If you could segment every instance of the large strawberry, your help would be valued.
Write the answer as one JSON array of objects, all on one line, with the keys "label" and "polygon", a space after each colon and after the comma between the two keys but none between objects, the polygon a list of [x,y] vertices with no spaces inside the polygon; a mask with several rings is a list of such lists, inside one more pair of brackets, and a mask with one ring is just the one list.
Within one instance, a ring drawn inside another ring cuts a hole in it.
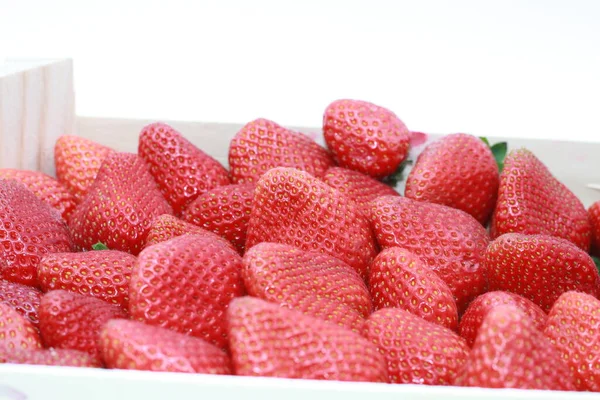
[{"label": "large strawberry", "polygon": [[376,246],[368,221],[360,212],[356,204],[343,194],[305,172],[290,168],[274,168],[262,176],[256,187],[247,235],[246,247],[249,248],[261,242],[275,242],[287,244],[306,250],[312,250],[327,253],[345,262],[355,269],[365,280],[368,276],[368,265],[376,254]]},{"label": "large strawberry", "polygon": [[589,221],[590,221],[592,231],[591,232],[592,237],[591,248],[593,254],[600,255],[600,201],[597,201],[590,206],[588,210]]},{"label": "large strawberry", "polygon": [[388,377],[385,360],[376,347],[358,334],[346,329],[263,300],[250,297],[242,297],[232,301],[227,312],[228,332],[234,370],[237,375],[242,375],[327,380],[388,382]]},{"label": "large strawberry", "polygon": [[48,253],[72,251],[72,243],[67,226],[58,212],[46,203],[38,198],[22,184],[15,181],[0,179],[0,277],[7,280],[32,286],[37,286],[36,268],[41,258]]},{"label": "large strawberry", "polygon": [[341,166],[361,172],[376,178],[384,177],[393,174],[408,155],[410,132],[404,124],[394,113],[383,107],[365,101],[342,99],[333,102],[327,106],[323,118],[323,131],[325,140],[338,162]]},{"label": "large strawberry", "polygon": [[506,233],[541,234],[556,236],[569,240],[585,251],[589,251],[591,239],[591,228],[587,212],[582,203],[566,186],[555,178],[544,164],[530,151],[523,149],[511,151],[506,158],[503,171],[500,177],[500,183],[496,208],[493,215],[491,233],[493,239]]},{"label": "large strawberry", "polygon": [[33,350],[42,348],[41,340],[37,331],[32,323],[10,306],[4,303],[0,303],[0,354],[7,350],[18,349]]},{"label": "large strawberry", "polygon": [[76,350],[68,349],[57,349],[53,348],[47,349],[39,349],[35,350],[18,348],[5,351],[0,353],[0,363],[26,364],[33,365],[67,366],[72,367],[102,367],[101,361],[87,353]]},{"label": "large strawberry", "polygon": [[42,294],[42,292],[36,288],[0,279],[0,303],[5,303],[13,308],[27,319],[36,327],[39,323],[38,310]]},{"label": "large strawberry", "polygon": [[370,216],[371,225],[381,248],[400,247],[411,251],[442,278],[450,288],[455,298],[459,314],[463,312],[471,300],[486,290],[486,273],[483,264],[483,254],[489,243],[489,237],[484,227],[470,215],[460,210],[437,204],[421,202],[398,196],[383,196],[372,202]]},{"label": "large strawberry", "polygon": [[113,153],[107,157],[99,170],[94,184],[89,188],[86,196],[73,213],[69,224],[76,246],[81,250],[91,250],[94,244],[101,242],[111,249],[129,252],[135,255],[139,253],[143,247],[152,220],[157,216],[172,213],[171,207],[162,196],[147,167],[137,155],[129,153]]},{"label": "large strawberry", "polygon": [[428,145],[418,157],[414,166],[410,172],[406,181],[405,196],[412,199],[445,205],[465,211],[483,224],[487,223],[496,203],[499,180],[498,166],[491,150],[480,138],[466,134],[450,134]]},{"label": "large strawberry", "polygon": [[218,186],[229,184],[230,180],[228,172],[218,161],[198,148],[168,124],[158,122],[145,126],[140,133],[139,140],[138,155],[150,166],[150,171],[157,183],[162,193],[172,207],[175,214],[179,214],[183,208],[199,195]]},{"label": "large strawberry", "polygon": [[261,176],[269,170],[276,167],[296,168],[307,172],[316,177],[322,177],[328,168],[334,164],[330,154],[313,140],[304,134],[287,129],[270,120],[259,118],[248,123],[239,131],[231,141],[229,149],[229,162],[233,183],[256,183]]},{"label": "large strawberry", "polygon": [[442,326],[427,321],[407,311],[396,308],[384,308],[373,313],[366,321],[363,332],[363,336],[373,343],[385,357],[387,361],[389,375],[392,383],[405,383],[435,385],[448,385],[452,384],[463,365],[468,355],[468,346],[456,333]]},{"label": "large strawberry", "polygon": [[499,290],[513,292],[529,299],[546,311],[548,311],[561,294],[567,291],[575,290],[591,294],[597,297],[600,296],[600,276],[591,257],[585,252],[569,241],[556,237],[545,235],[528,235],[517,233],[511,233],[502,236],[494,240],[485,252],[485,264],[488,271],[489,286],[490,290]]}]

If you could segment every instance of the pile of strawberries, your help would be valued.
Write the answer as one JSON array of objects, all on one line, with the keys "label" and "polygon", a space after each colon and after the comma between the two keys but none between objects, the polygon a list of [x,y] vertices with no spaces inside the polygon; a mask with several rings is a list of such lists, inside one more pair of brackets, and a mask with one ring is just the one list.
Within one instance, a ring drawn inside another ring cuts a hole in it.
[{"label": "pile of strawberries", "polygon": [[326,149],[307,136],[261,118],[246,124],[230,142],[228,170],[165,123],[155,123],[142,128],[137,154],[120,152],[80,137],[62,136],[55,145],[56,178],[37,172],[0,169],[0,362],[290,378],[560,390],[600,391],[600,275],[591,255],[600,249],[600,202],[588,209],[527,149],[514,149],[505,156],[506,148],[467,134],[450,134],[426,146],[407,173],[404,197],[388,184],[406,166],[413,133],[389,110],[364,101],[338,100],[327,106],[322,123]]}]

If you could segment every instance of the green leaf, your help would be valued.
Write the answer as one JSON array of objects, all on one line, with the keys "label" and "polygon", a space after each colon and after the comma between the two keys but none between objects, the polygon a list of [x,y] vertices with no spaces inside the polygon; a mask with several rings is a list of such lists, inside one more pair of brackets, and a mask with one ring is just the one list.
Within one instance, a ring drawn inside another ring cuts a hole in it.
[{"label": "green leaf", "polygon": [[498,142],[500,143],[496,143],[490,147],[495,159],[498,166],[499,172],[503,172],[502,171],[504,164],[504,160],[506,156],[508,148],[508,146],[506,142]]},{"label": "green leaf", "polygon": [[485,137],[478,137],[489,147],[491,147],[489,140]]},{"label": "green leaf", "polygon": [[591,256],[596,266],[596,267],[600,273],[600,258],[599,258],[595,256]]},{"label": "green leaf", "polygon": [[405,179],[404,175],[407,167],[408,166],[413,164],[413,160],[407,159],[402,162],[394,173],[384,178],[384,179],[381,181],[387,185],[395,188],[397,184]]},{"label": "green leaf", "polygon": [[101,242],[95,243],[92,247],[93,250],[108,250],[108,247],[104,244]]}]

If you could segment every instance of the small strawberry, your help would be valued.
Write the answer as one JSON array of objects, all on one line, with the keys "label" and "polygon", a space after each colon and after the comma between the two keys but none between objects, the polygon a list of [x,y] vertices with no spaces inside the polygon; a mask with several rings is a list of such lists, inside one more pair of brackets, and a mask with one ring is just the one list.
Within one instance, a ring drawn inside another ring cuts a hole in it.
[{"label": "small strawberry", "polygon": [[45,256],[39,263],[37,274],[40,286],[44,292],[60,289],[95,297],[120,306],[126,310],[128,306],[129,288],[129,282],[132,268],[137,258],[129,253],[113,250],[104,250],[100,251],[91,251],[79,253],[56,253]]},{"label": "small strawberry", "polygon": [[359,381],[388,382],[386,363],[383,357],[372,344],[358,334],[343,328],[277,305],[266,301],[250,297],[233,299],[227,312],[228,332],[234,370],[237,375],[345,381]]},{"label": "small strawberry", "polygon": [[537,305],[528,299],[513,293],[501,291],[492,291],[481,295],[471,302],[461,319],[459,327],[459,333],[466,341],[469,346],[473,345],[479,329],[483,321],[489,312],[496,307],[502,305],[511,305],[516,307],[531,319],[536,329],[543,330],[546,323],[547,316],[543,310]]},{"label": "small strawberry", "polygon": [[256,183],[262,175],[272,168],[280,167],[295,168],[306,172],[318,178],[323,176],[328,168],[334,164],[329,153],[313,140],[304,134],[287,129],[270,120],[259,118],[248,123],[239,131],[231,141],[229,149],[229,162],[233,183]]},{"label": "small strawberry", "polygon": [[132,319],[201,338],[221,348],[227,348],[227,339],[225,328],[225,313],[230,301],[235,297],[243,295],[245,291],[240,273],[242,266],[242,259],[237,252],[220,241],[209,237],[197,235],[184,235],[146,248],[140,254],[132,272],[129,308]]},{"label": "small strawberry", "polygon": [[199,195],[216,187],[229,184],[230,180],[227,170],[216,160],[198,148],[170,126],[160,122],[145,126],[140,133],[139,140],[138,154],[149,166],[150,172],[156,181],[162,193],[173,209],[174,213],[178,215],[182,209]]},{"label": "small strawberry", "polygon": [[600,296],[600,276],[591,257],[585,252],[570,242],[561,238],[545,235],[527,235],[518,233],[504,234],[492,242],[485,252],[485,264],[488,272],[489,286],[490,290],[498,290],[512,292],[529,299],[547,312],[563,292],[575,290],[591,294],[597,297]]},{"label": "small strawberry", "polygon": [[600,255],[600,201],[597,201],[589,207],[588,211],[588,215],[591,226],[591,239],[592,237],[591,245],[591,249],[594,255]]},{"label": "small strawberry", "polygon": [[9,305],[23,316],[36,327],[38,326],[39,322],[38,310],[42,294],[40,290],[32,287],[0,279],[0,302]]},{"label": "small strawberry", "polygon": [[345,262],[355,269],[365,280],[368,276],[368,265],[376,254],[376,245],[367,219],[362,215],[353,201],[343,194],[305,172],[289,168],[274,168],[262,176],[256,187],[247,235],[246,248],[250,248],[261,242],[276,242],[291,245],[307,251],[317,251],[329,254]]},{"label": "small strawberry", "polygon": [[506,233],[542,234],[560,237],[569,240],[585,251],[589,251],[591,238],[591,227],[586,210],[580,200],[562,183],[557,180],[543,163],[530,151],[523,149],[513,151],[506,157],[504,169],[500,177],[497,205],[492,218],[491,235],[494,239]]},{"label": "small strawberry", "polygon": [[199,196],[187,206],[187,207],[182,213],[182,219],[215,233],[233,243],[242,255],[245,248],[246,234],[252,206],[252,202],[254,194],[254,184],[234,184],[215,188]]},{"label": "small strawberry", "polygon": [[4,303],[0,303],[0,356],[3,352],[15,349],[21,349],[30,350],[42,348],[41,340],[34,325],[27,319],[10,306]]},{"label": "small strawberry", "polygon": [[463,371],[455,383],[462,386],[471,386],[491,388],[505,388],[555,390],[574,390],[573,378],[565,360],[561,359],[560,355],[543,333],[535,328],[534,323],[516,307],[511,305],[499,305],[490,311],[485,318],[479,329],[478,334]]},{"label": "small strawberry", "polygon": [[366,321],[363,332],[363,336],[376,346],[381,354],[386,358],[391,383],[405,383],[435,385],[451,385],[463,365],[468,355],[468,348],[463,339],[454,332],[442,326],[427,321],[407,311],[396,308],[384,308],[373,313]]},{"label": "small strawberry", "polygon": [[141,250],[151,223],[155,217],[164,214],[171,214],[171,208],[162,196],[142,159],[135,154],[125,153],[113,153],[106,158],[98,172],[97,177],[93,185],[89,188],[86,196],[74,211],[69,223],[75,244],[81,250],[91,250],[93,245],[98,242],[103,242],[109,249],[124,251],[137,255]]},{"label": "small strawberry", "polygon": [[28,350],[20,349],[15,349],[4,352],[0,352],[0,363],[26,364],[33,365],[67,366],[72,367],[88,367],[97,368],[102,367],[102,363],[97,359],[87,353],[70,349],[57,349],[51,348],[49,349]]},{"label": "small strawberry", "polygon": [[458,330],[458,315],[456,303],[449,287],[432,269],[421,261],[416,255],[405,249],[398,247],[392,247],[381,251],[373,261],[370,267],[370,274],[369,283],[374,305],[376,309],[392,307],[404,309],[430,322],[438,324],[452,330]]},{"label": "small strawberry", "polygon": [[381,178],[393,174],[408,155],[410,132],[401,120],[393,113],[387,109],[368,102],[358,100],[342,99],[333,102],[327,106],[323,118],[323,134],[328,147],[333,153],[340,166],[355,170],[376,178]]}]

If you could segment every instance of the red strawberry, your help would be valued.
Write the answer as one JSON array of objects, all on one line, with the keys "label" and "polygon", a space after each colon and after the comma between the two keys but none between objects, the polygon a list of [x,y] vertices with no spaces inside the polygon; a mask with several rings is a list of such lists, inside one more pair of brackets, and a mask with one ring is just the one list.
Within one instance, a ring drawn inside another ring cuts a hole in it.
[{"label": "red strawberry", "polygon": [[175,372],[214,374],[231,374],[230,359],[224,351],[201,339],[192,337],[163,328],[147,325],[137,321],[119,320],[112,320],[107,323],[101,331],[99,343],[105,363],[108,368]]},{"label": "red strawberry", "polygon": [[430,322],[435,323],[453,330],[458,330],[458,316],[456,303],[449,287],[431,268],[423,263],[416,255],[405,249],[398,247],[392,247],[381,251],[371,264],[369,283],[374,305],[376,309],[392,307],[404,309]]},{"label": "red strawberry", "polygon": [[489,312],[480,327],[478,334],[463,371],[456,383],[463,386],[472,386],[492,388],[506,388],[556,390],[574,390],[573,378],[566,363],[542,332],[536,329],[533,322],[515,306],[509,305],[500,305]]},{"label": "red strawberry", "polygon": [[119,307],[96,298],[62,290],[55,290],[45,294],[42,298],[39,309],[40,325],[40,330],[44,343],[49,347],[78,350],[89,354],[97,358],[100,356],[97,338],[102,327],[109,319],[127,318],[126,313]]},{"label": "red strawberry", "polygon": [[585,251],[589,251],[591,238],[591,227],[586,210],[580,200],[563,184],[554,177],[545,165],[528,150],[522,149],[513,151],[506,157],[504,169],[500,177],[500,182],[497,205],[493,215],[491,231],[492,239],[507,233],[540,234],[556,236],[569,240]]},{"label": "red strawberry", "polygon": [[114,150],[93,141],[81,137],[65,135],[58,138],[55,144],[54,153],[56,172],[57,179],[66,186],[75,197],[78,203],[82,200],[88,189],[94,181],[103,161],[108,155],[113,153]]},{"label": "red strawberry", "polygon": [[405,383],[435,385],[451,385],[468,356],[468,348],[463,339],[451,330],[437,324],[431,323],[405,310],[394,308],[385,308],[374,312],[366,321],[363,332],[363,336],[373,343],[385,357],[387,361],[389,375],[392,383]]},{"label": "red strawberry", "polygon": [[483,321],[489,312],[496,307],[502,305],[511,305],[516,307],[531,319],[536,329],[543,330],[546,323],[547,316],[543,310],[537,305],[528,299],[513,293],[501,291],[492,291],[481,295],[471,302],[461,319],[459,327],[459,333],[466,341],[469,346],[473,345],[479,329]]},{"label": "red strawberry", "polygon": [[4,303],[0,303],[0,355],[6,351],[14,349],[25,349],[29,350],[42,348],[42,344],[36,329],[32,323],[10,306]]},{"label": "red strawberry", "polygon": [[27,350],[21,349],[16,349],[0,353],[0,363],[28,364],[33,365],[68,366],[73,367],[103,367],[100,361],[87,353],[69,349],[56,349],[52,348],[50,349]]},{"label": "red strawberry", "polygon": [[445,205],[465,211],[483,224],[487,223],[496,203],[499,180],[498,166],[490,148],[480,138],[466,134],[452,134],[443,137],[427,146],[419,156],[406,181],[405,196],[411,199]]},{"label": "red strawberry", "polygon": [[545,333],[553,345],[557,348],[563,359],[567,361],[574,376],[577,390],[586,391],[600,392],[600,300],[587,294],[570,291],[561,295],[551,308],[545,329]]},{"label": "red strawberry", "polygon": [[270,120],[260,118],[246,124],[235,136],[230,143],[229,152],[229,162],[233,183],[256,183],[262,175],[272,168],[281,167],[295,168],[307,172],[316,177],[322,177],[330,166],[334,165],[330,155],[326,150],[304,134],[287,129]]},{"label": "red strawberry", "polygon": [[592,238],[591,244],[592,252],[597,255],[600,255],[600,201],[596,201],[588,210],[588,215],[591,226],[591,240]]},{"label": "red strawberry", "polygon": [[150,166],[150,171],[157,183],[162,193],[172,207],[175,214],[179,214],[183,208],[199,195],[216,187],[229,184],[230,180],[227,170],[216,160],[198,148],[169,125],[162,123],[153,123],[143,128],[139,137],[138,155]]},{"label": "red strawberry", "polygon": [[41,258],[47,253],[72,251],[72,244],[68,229],[58,212],[47,204],[39,199],[21,183],[0,179],[0,277],[7,280],[32,286],[37,286],[36,269]]},{"label": "red strawberry", "polygon": [[356,333],[337,326],[266,301],[250,297],[233,299],[227,312],[228,330],[234,371],[238,375],[345,381],[361,381],[388,382],[385,360],[373,345]]},{"label": "red strawberry", "polygon": [[247,229],[251,211],[255,185],[253,184],[234,184],[215,188],[199,196],[192,202],[188,206],[182,213],[182,219],[215,233],[226,239],[236,246],[239,252],[243,254],[245,247]]},{"label": "red strawberry", "polygon": [[367,271],[370,261],[376,256],[376,246],[368,221],[362,216],[355,203],[336,190],[305,172],[289,168],[275,168],[263,175],[259,181],[255,190],[252,210],[248,228],[246,248],[250,248],[261,242],[276,242],[291,245],[301,249],[326,253],[338,258],[351,266],[365,279],[368,275]]},{"label": "red strawberry", "polygon": [[546,311],[548,311],[561,294],[567,291],[575,290],[591,294],[597,297],[600,296],[600,276],[591,257],[582,250],[568,241],[560,238],[544,235],[527,235],[516,233],[503,235],[492,242],[485,253],[485,262],[488,272],[489,286],[490,290],[498,290],[512,292],[529,299]]},{"label": "red strawberry", "polygon": [[74,196],[69,192],[68,188],[58,181],[50,176],[38,171],[34,171],[11,169],[0,169],[0,178],[5,179],[13,179],[23,184],[37,196],[41,200],[45,202],[58,211],[66,222],[76,205]]},{"label": "red strawberry", "polygon": [[38,310],[42,293],[42,292],[35,288],[28,286],[0,279],[0,302],[9,305],[23,316],[36,327],[39,323]]},{"label": "red strawberry", "polygon": [[387,109],[365,101],[343,99],[332,102],[325,110],[323,120],[323,132],[326,143],[333,153],[340,166],[355,170],[376,178],[381,178],[393,174],[408,155],[410,132],[401,120],[393,113]]},{"label": "red strawberry", "polygon": [[460,210],[437,204],[421,202],[398,196],[385,196],[377,199],[371,204],[370,221],[378,242],[382,249],[393,247],[399,247],[409,250],[435,271],[450,288],[455,298],[459,315],[465,310],[469,302],[477,296],[485,292],[486,286],[486,273],[483,264],[483,254],[489,243],[489,237],[483,226],[470,215]]},{"label": "red strawberry", "polygon": [[130,274],[137,257],[128,253],[112,250],[103,250],[78,253],[56,253],[45,256],[38,266],[38,280],[43,291],[48,291],[60,289],[96,297],[127,309],[128,305]]},{"label": "red strawberry", "polygon": [[113,153],[107,157],[98,173],[96,181],[89,189],[86,196],[73,213],[69,225],[71,229],[76,246],[82,250],[91,250],[94,244],[101,242],[111,249],[129,252],[136,255],[141,251],[152,220],[157,216],[164,214],[170,214],[172,210],[159,191],[145,164],[137,155],[128,153]]},{"label": "red strawberry", "polygon": [[167,241],[148,247],[141,252],[132,273],[129,310],[132,318],[144,322],[201,338],[221,348],[227,348],[227,339],[225,329],[225,313],[229,303],[233,298],[244,294],[243,282],[240,273],[243,261],[237,252],[220,241],[209,237],[197,235],[183,235]]}]

